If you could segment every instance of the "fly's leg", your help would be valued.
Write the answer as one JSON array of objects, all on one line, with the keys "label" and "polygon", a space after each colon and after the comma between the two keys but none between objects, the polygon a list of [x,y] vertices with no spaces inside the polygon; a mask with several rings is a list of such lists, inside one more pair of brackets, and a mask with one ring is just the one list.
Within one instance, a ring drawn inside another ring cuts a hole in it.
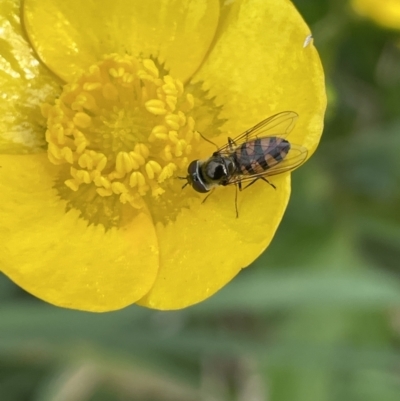
[{"label": "fly's leg", "polygon": [[265,177],[259,177],[259,179],[261,179],[268,184],[274,189],[276,189],[276,186],[268,181]]},{"label": "fly's leg", "polygon": [[240,217],[239,216],[238,209],[238,187],[240,191],[242,190],[241,185],[241,181],[239,181],[235,186],[235,202],[236,218]]},{"label": "fly's leg", "polygon": [[205,202],[214,191],[215,189],[214,187],[206,196],[201,203],[202,204],[206,203]]},{"label": "fly's leg", "polygon": [[232,153],[234,151],[236,147],[236,143],[235,142],[232,138],[228,137],[228,143],[229,149]]},{"label": "fly's leg", "polygon": [[[236,189],[235,194],[235,202],[236,218],[240,217],[239,216],[238,207],[238,187],[241,192],[242,189],[240,180],[235,186]],[[204,204],[211,194],[214,192],[215,188],[213,188],[206,196],[202,201],[201,204]]]},{"label": "fly's leg", "polygon": [[249,187],[255,183],[256,181],[260,179],[264,181],[269,184],[272,188],[276,189],[276,186],[268,181],[265,177],[258,177],[256,178],[245,187],[242,189],[240,185],[240,188],[238,189],[243,190]]}]

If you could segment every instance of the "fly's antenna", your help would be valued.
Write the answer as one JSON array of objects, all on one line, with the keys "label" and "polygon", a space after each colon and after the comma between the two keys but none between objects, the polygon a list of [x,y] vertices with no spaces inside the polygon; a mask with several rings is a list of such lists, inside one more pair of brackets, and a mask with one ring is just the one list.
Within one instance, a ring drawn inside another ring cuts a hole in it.
[{"label": "fly's antenna", "polygon": [[177,176],[176,178],[183,180],[186,180],[187,181],[182,187],[183,190],[189,183],[189,181],[187,177]]},{"label": "fly's antenna", "polygon": [[198,132],[202,139],[213,145],[217,148],[217,152],[219,148],[215,143],[208,139],[203,135],[199,132]]}]

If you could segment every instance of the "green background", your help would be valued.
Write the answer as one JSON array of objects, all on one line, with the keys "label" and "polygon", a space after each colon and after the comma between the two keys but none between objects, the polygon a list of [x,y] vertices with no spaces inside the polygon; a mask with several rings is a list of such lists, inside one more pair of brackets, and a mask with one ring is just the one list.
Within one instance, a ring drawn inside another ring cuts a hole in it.
[{"label": "green background", "polygon": [[324,134],[318,151],[308,163],[293,174],[293,193],[289,207],[272,245],[255,263],[215,296],[199,305],[177,312],[158,312],[133,306],[118,312],[99,315],[59,309],[36,300],[11,283],[6,277],[0,275],[0,401],[7,401],[182,401],[262,401],[398,401],[400,397],[400,210],[400,32],[383,29],[355,15],[345,0],[296,0],[295,3],[311,28],[325,68],[329,103]]}]

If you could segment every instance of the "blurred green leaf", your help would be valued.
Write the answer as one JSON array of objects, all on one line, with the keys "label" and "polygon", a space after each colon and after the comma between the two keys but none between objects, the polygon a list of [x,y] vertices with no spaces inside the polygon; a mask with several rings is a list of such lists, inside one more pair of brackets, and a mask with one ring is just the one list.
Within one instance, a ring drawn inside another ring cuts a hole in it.
[{"label": "blurred green leaf", "polygon": [[211,301],[206,302],[198,306],[198,310],[208,313],[214,311],[228,310],[232,311],[247,310],[258,312],[285,309],[293,309],[312,306],[319,307],[333,306],[338,307],[347,307],[352,309],[361,308],[373,309],[400,306],[400,283],[393,279],[390,275],[372,270],[366,270],[354,271],[340,266],[340,270],[336,271],[329,270],[309,271],[288,269],[280,271],[247,272],[241,275],[241,279],[233,282]]}]

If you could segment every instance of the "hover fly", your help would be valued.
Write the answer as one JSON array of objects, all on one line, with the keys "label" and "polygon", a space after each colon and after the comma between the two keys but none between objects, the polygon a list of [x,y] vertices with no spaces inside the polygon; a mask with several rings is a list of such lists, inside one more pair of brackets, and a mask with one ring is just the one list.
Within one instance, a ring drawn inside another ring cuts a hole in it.
[{"label": "hover fly", "polygon": [[[194,160],[189,164],[187,177],[179,177],[188,180],[184,187],[190,184],[194,190],[200,193],[206,193],[219,186],[235,185],[240,190],[248,187],[260,179],[275,187],[266,177],[275,175],[290,171],[301,165],[307,157],[307,149],[291,143],[285,139],[293,128],[298,117],[297,113],[290,111],[286,111],[267,118],[248,130],[233,139],[229,138],[227,144],[221,147],[206,160]],[[236,193],[235,204],[238,218],[237,199],[237,191]],[[241,184],[245,182],[250,182],[243,188]]]}]

